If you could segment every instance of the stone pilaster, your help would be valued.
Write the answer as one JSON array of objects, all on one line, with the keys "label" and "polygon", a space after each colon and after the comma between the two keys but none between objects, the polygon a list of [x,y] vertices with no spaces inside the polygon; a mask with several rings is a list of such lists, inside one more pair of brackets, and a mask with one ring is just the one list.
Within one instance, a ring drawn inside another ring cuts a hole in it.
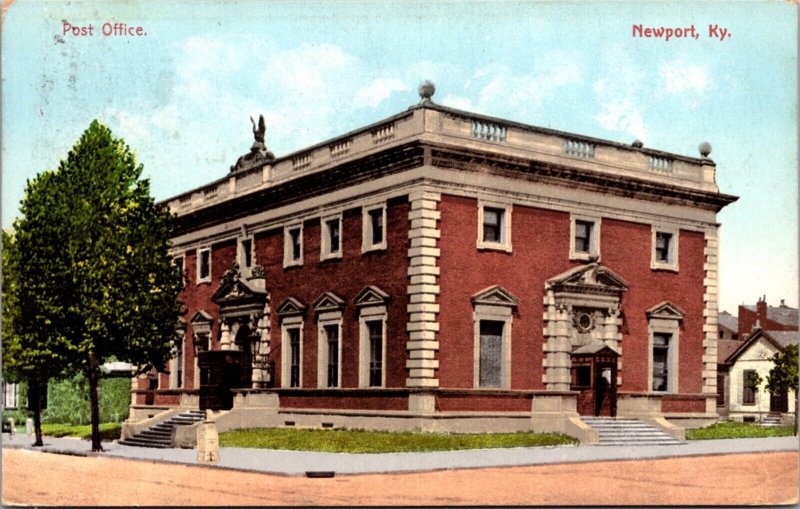
[{"label": "stone pilaster", "polygon": [[620,331],[621,322],[619,309],[612,308],[608,310],[608,314],[605,318],[603,326],[604,326],[603,342],[617,351],[619,354],[617,369],[617,385],[622,385],[622,358],[622,335]]},{"label": "stone pilaster", "polygon": [[270,313],[270,300],[268,294],[263,312],[258,320],[255,333],[259,336],[259,340],[255,345],[255,350],[253,353],[252,388],[266,388],[270,382],[271,374],[268,369],[269,354],[270,348],[270,334],[271,330]]},{"label": "stone pilaster", "polygon": [[408,251],[409,265],[407,274],[409,278],[408,285],[409,302],[407,306],[408,317],[407,330],[409,334],[407,345],[408,356],[406,366],[409,371],[409,376],[406,380],[406,387],[438,387],[437,371],[440,363],[435,357],[439,347],[437,335],[439,330],[438,315],[439,311],[438,296],[440,292],[438,281],[440,269],[437,265],[440,254],[438,243],[441,235],[438,225],[441,215],[437,205],[441,199],[441,194],[427,191],[416,191],[409,194],[410,208],[409,215],[410,227],[409,232],[410,246]]},{"label": "stone pilaster", "polygon": [[702,373],[703,381],[702,393],[716,394],[718,321],[718,302],[719,288],[718,269],[719,235],[717,228],[709,228],[705,233],[705,247],[704,251],[705,257],[703,286],[704,284],[703,338],[703,369]]},{"label": "stone pilaster", "polygon": [[570,339],[570,313],[565,305],[556,305],[552,290],[548,290],[544,299],[544,303],[546,311],[543,316],[545,326],[543,332],[545,340],[543,347],[544,354],[543,363],[544,370],[543,379],[546,390],[559,391],[568,391],[570,387],[571,376],[570,371],[571,362],[570,353],[572,349]]}]

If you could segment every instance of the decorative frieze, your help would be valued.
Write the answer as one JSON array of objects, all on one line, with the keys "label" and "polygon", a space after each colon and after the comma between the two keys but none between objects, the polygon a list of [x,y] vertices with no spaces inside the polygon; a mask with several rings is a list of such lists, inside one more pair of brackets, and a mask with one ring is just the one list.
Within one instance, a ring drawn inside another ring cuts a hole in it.
[{"label": "decorative frieze", "polygon": [[409,296],[407,329],[409,336],[407,344],[408,356],[405,367],[409,370],[409,376],[406,380],[406,387],[438,387],[437,373],[439,365],[436,353],[439,348],[437,336],[439,329],[438,316],[439,306],[437,302],[440,289],[438,282],[439,269],[438,260],[441,254],[438,244],[440,234],[438,223],[441,217],[441,212],[437,210],[441,194],[424,191],[415,191],[409,195],[410,207],[409,216],[410,228],[408,236],[411,241],[408,251],[409,262],[407,291]]}]

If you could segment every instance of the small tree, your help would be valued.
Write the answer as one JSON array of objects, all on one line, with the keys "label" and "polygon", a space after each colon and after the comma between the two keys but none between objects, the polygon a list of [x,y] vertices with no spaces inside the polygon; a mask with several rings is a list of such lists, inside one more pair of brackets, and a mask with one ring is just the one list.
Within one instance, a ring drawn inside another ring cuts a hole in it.
[{"label": "small tree", "polygon": [[168,211],[155,206],[147,180],[141,179],[142,168],[122,140],[114,138],[107,127],[94,120],[56,171],[43,174],[36,180],[47,200],[36,201],[23,208],[23,216],[15,225],[18,238],[19,274],[22,281],[35,280],[36,291],[40,294],[35,311],[51,317],[53,333],[39,335],[53,342],[55,352],[63,352],[73,371],[83,371],[88,381],[91,411],[92,451],[101,451],[99,424],[99,394],[100,366],[111,357],[145,368],[162,367],[172,348],[179,309],[177,297],[181,287],[181,274],[167,253],[173,220]]},{"label": "small tree", "polygon": [[[774,353],[772,360],[774,364],[767,377],[767,383],[766,387],[769,392],[776,394],[789,394],[792,390],[797,396],[798,386],[798,345],[789,345],[781,352]],[[798,421],[798,409],[795,407],[795,427],[797,427]]]}]

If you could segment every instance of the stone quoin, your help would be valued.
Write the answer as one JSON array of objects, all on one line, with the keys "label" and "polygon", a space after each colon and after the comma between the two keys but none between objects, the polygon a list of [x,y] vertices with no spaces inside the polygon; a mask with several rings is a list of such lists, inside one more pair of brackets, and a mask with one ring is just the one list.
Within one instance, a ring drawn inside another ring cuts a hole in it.
[{"label": "stone quoin", "polygon": [[421,102],[393,116],[291,154],[275,157],[266,149],[263,120],[253,122],[254,146],[217,180],[163,202],[178,218],[170,252],[185,273],[185,312],[177,325],[175,354],[167,370],[135,378],[130,416],[122,432],[128,436],[167,416],[191,409],[211,409],[219,432],[242,427],[300,426],[451,431],[560,431],[590,443],[596,437],[580,416],[632,416],[675,427],[699,426],[716,420],[716,386],[719,230],[716,213],[738,198],[719,192],[708,143],[696,158],[513,122],[437,105],[432,82],[420,85]]}]

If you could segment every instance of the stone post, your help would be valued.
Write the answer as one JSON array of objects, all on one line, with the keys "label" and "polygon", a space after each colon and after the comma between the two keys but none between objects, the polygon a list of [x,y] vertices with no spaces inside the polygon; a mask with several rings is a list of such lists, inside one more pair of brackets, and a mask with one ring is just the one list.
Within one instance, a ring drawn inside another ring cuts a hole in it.
[{"label": "stone post", "polygon": [[9,418],[8,420],[10,427],[10,436],[12,437],[14,436],[16,431],[15,428],[15,419],[13,418]]},{"label": "stone post", "polygon": [[25,429],[26,435],[31,436],[33,433],[33,421],[30,417],[26,419]]},{"label": "stone post", "polygon": [[211,420],[206,420],[198,427],[197,434],[197,462],[203,464],[209,464],[218,463],[220,458],[219,451],[219,438],[215,423]]}]

